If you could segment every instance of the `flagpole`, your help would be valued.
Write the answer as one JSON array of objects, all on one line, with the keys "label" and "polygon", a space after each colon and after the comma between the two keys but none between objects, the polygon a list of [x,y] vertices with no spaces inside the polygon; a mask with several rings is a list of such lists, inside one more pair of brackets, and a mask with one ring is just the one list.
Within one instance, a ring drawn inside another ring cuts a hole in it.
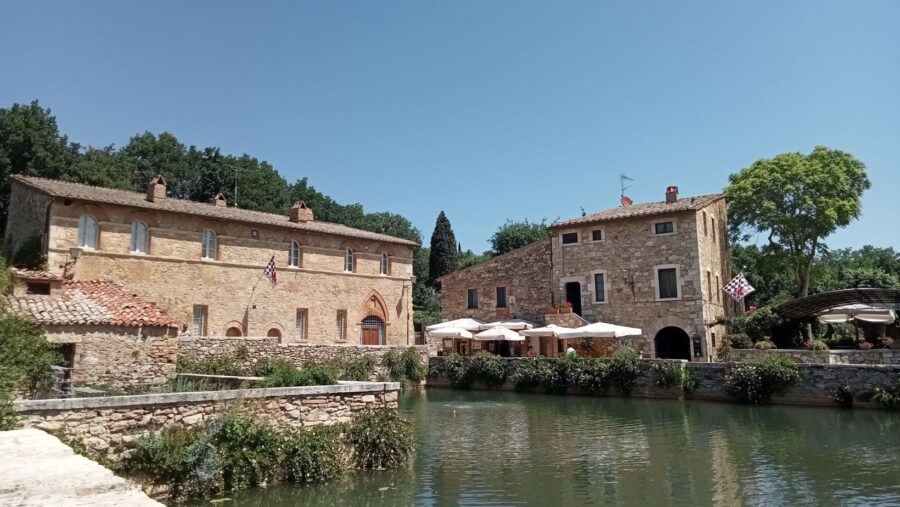
[{"label": "flagpole", "polygon": [[[247,329],[244,330],[245,334],[249,331],[249,312],[252,301],[252,298],[258,285],[267,272],[265,267],[263,271],[253,286],[245,308],[245,314],[248,322],[244,325]],[[274,254],[272,258],[274,260]]]}]

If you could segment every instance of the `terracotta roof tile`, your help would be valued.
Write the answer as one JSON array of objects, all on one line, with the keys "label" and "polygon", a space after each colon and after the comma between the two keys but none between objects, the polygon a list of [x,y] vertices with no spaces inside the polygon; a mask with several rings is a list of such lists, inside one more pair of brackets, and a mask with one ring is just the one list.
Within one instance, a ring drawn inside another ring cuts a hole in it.
[{"label": "terracotta roof tile", "polygon": [[9,295],[5,296],[9,309],[30,320],[43,325],[104,325],[134,327],[177,327],[177,323],[157,307],[154,303],[146,301],[122,286],[111,281],[93,280],[65,280],[61,289],[50,295]]},{"label": "terracotta roof tile", "polygon": [[188,214],[216,219],[231,220],[264,225],[281,227],[369,240],[410,245],[417,245],[417,243],[404,239],[384,234],[375,233],[328,222],[312,221],[299,223],[291,222],[288,216],[231,207],[224,207],[188,200],[168,198],[151,202],[147,200],[144,193],[98,187],[56,180],[18,175],[12,175],[11,179],[52,196],[94,202],[100,202],[140,208]]},{"label": "terracotta roof tile", "polygon": [[554,228],[583,224],[608,221],[627,218],[651,216],[698,209],[702,208],[724,197],[724,194],[712,194],[682,198],[670,204],[663,201],[637,204],[612,208],[596,213],[554,223],[549,227]]}]

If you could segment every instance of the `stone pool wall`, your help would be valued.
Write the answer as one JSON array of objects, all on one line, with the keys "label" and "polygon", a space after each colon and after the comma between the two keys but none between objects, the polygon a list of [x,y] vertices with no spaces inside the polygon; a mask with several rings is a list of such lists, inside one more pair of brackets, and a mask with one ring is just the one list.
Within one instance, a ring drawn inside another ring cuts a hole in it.
[{"label": "stone pool wall", "polygon": [[[877,387],[893,384],[900,376],[900,365],[864,365],[808,364],[802,363],[798,365],[800,379],[783,393],[774,395],[770,402],[778,404],[821,405],[835,406],[834,391],[843,386],[849,386],[854,399],[854,406],[875,408],[880,406],[869,399]],[[682,398],[733,401],[724,391],[725,375],[739,363],[703,363],[674,360],[649,359],[641,361],[641,373],[629,396],[678,399]],[[655,385],[652,364],[663,362],[682,363],[691,373],[698,386],[687,394],[679,387],[662,388]],[[428,376],[427,387],[451,387],[451,382],[445,376]],[[438,371],[445,357],[431,357],[429,368],[431,372]],[[512,372],[518,363],[530,359],[510,358],[508,362],[508,371]],[[494,389],[514,390],[515,386],[508,378],[505,384]],[[484,385],[477,382],[472,385],[472,389],[489,389]],[[611,388],[605,394],[615,396],[617,392]]]},{"label": "stone pool wall", "polygon": [[14,407],[21,417],[23,427],[41,429],[79,443],[116,461],[126,454],[140,436],[169,425],[179,425],[187,427],[201,426],[230,410],[239,408],[279,426],[298,427],[349,422],[361,411],[370,408],[396,409],[399,384],[391,382],[345,382],[337,385],[175,393],[95,398],[80,398],[16,401]]},{"label": "stone pool wall", "polygon": [[729,360],[739,362],[776,355],[785,355],[799,363],[822,364],[900,365],[900,349],[843,350],[839,349],[833,350],[815,351],[803,349],[773,349],[767,350],[745,349],[732,349],[729,353]]},{"label": "stone pool wall", "polygon": [[268,357],[289,359],[299,367],[307,363],[325,363],[336,360],[349,360],[370,356],[375,359],[376,365],[369,380],[375,380],[384,373],[381,363],[383,356],[389,351],[401,352],[413,346],[418,352],[426,363],[428,356],[427,346],[388,345],[380,346],[370,346],[339,344],[319,344],[291,343],[281,344],[277,338],[265,337],[181,337],[179,341],[179,356],[194,359],[202,359],[219,356],[231,357],[241,367],[251,371],[259,359]]}]

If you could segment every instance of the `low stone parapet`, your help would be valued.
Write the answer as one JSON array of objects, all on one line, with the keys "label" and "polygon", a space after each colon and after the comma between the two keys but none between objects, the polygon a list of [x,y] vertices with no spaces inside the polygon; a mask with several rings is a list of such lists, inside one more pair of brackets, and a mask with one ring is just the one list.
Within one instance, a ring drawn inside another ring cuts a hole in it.
[{"label": "low stone parapet", "polygon": [[900,349],[872,349],[868,350],[846,349],[838,349],[818,351],[803,349],[770,349],[766,350],[748,349],[732,349],[729,353],[729,360],[739,362],[778,355],[788,356],[799,363],[814,364],[882,365],[900,365]]},{"label": "low stone parapet", "polygon": [[298,427],[349,422],[361,411],[371,408],[396,409],[400,384],[393,382],[342,382],[336,385],[212,391],[89,398],[73,398],[42,400],[26,400],[14,402],[14,408],[22,417],[23,426],[41,429],[80,443],[112,460],[120,459],[139,437],[157,429],[175,424],[187,427],[200,426],[230,410],[239,409],[249,412],[278,426]]}]

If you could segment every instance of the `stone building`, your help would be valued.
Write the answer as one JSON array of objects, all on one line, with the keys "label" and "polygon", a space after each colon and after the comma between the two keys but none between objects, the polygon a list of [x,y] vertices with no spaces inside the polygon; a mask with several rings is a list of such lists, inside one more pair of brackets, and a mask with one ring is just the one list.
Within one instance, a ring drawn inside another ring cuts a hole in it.
[{"label": "stone building", "polygon": [[555,223],[551,226],[553,267],[552,282],[555,301],[571,301],[574,312],[589,321],[603,321],[642,329],[647,340],[643,350],[654,357],[705,360],[715,359],[716,341],[724,336],[724,327],[713,323],[725,314],[726,296],[720,289],[729,279],[725,200],[722,194],[678,198],[678,187],[669,186],[664,201],[639,204],[629,204],[573,219]]},{"label": "stone building", "polygon": [[[186,324],[194,336],[272,336],[286,343],[413,344],[411,294],[413,241],[314,220],[313,210],[298,202],[287,216],[228,207],[220,194],[209,203],[168,198],[164,178],[156,177],[149,183],[146,194],[23,176],[12,176],[6,248],[13,251],[38,237],[47,256],[49,271],[65,278],[112,280],[152,301],[179,323]],[[271,258],[277,266],[277,284],[272,284],[262,275]]]},{"label": "stone building", "polygon": [[65,280],[53,273],[18,270],[13,270],[14,289],[12,294],[5,296],[6,305],[9,310],[42,327],[49,342],[58,344],[67,366],[73,369],[72,381],[77,384],[103,384],[123,388],[139,384],[162,384],[175,374],[178,348],[177,323],[162,312],[152,303],[144,300],[114,282],[95,280]]},{"label": "stone building", "polygon": [[[509,302],[508,314],[540,322],[575,326],[580,323],[601,321],[643,329],[643,337],[624,341],[650,357],[714,360],[717,342],[724,337],[724,326],[714,324],[726,311],[726,296],[720,288],[730,280],[724,195],[719,194],[679,198],[677,187],[667,187],[665,201],[635,204],[623,199],[623,206],[551,224],[551,240],[497,257],[488,262],[442,277],[443,319],[474,317],[490,320],[502,314],[497,308],[494,291],[507,286],[507,301],[513,294],[517,299],[515,307]],[[541,315],[548,307],[568,300],[573,306],[573,315]],[[611,344],[598,340],[593,346],[598,351],[609,351]],[[528,287],[524,293],[518,287]]]},{"label": "stone building", "polygon": [[467,317],[474,318],[489,322],[509,318],[519,318],[535,321],[541,321],[551,301],[551,246],[549,238],[492,258],[487,261],[446,275],[439,280],[442,286],[441,299],[443,316],[446,320]]}]

